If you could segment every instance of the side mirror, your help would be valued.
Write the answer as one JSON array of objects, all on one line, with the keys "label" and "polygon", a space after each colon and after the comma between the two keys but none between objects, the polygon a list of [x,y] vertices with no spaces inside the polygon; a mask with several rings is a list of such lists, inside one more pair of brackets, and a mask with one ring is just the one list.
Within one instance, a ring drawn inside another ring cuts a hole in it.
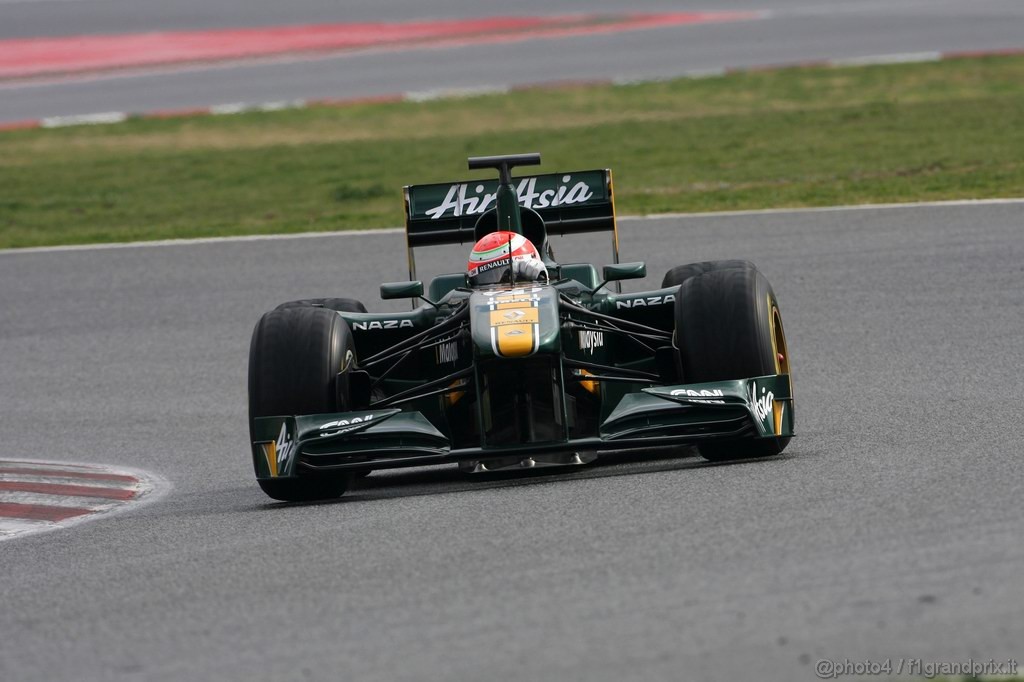
[{"label": "side mirror", "polygon": [[631,262],[608,265],[603,268],[603,277],[606,282],[617,281],[642,278],[646,277],[646,266],[644,262]]},{"label": "side mirror", "polygon": [[383,300],[387,300],[407,298],[420,298],[423,294],[423,285],[421,281],[407,281],[403,282],[394,282],[381,284],[380,289],[380,295]]}]

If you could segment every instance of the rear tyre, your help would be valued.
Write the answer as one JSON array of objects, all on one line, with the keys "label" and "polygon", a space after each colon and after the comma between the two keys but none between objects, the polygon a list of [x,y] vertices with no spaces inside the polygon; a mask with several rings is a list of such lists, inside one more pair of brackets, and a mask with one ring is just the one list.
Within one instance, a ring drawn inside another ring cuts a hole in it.
[{"label": "rear tyre", "polygon": [[[249,397],[250,441],[253,437],[253,419],[266,416],[311,414],[344,411],[348,408],[348,394],[345,373],[355,362],[354,346],[348,325],[335,311],[319,307],[292,306],[265,313],[254,329],[249,356]],[[352,479],[349,473],[274,480],[259,480],[260,487],[272,498],[285,501],[302,501],[337,497],[344,493]]]},{"label": "rear tyre", "polygon": [[363,303],[357,300],[348,298],[312,298],[286,302],[277,306],[275,310],[280,310],[288,308],[303,307],[317,307],[340,312],[366,313],[367,309]]},{"label": "rear tyre", "polygon": [[[776,297],[767,279],[750,262],[734,261],[738,266],[711,270],[691,275],[682,282],[676,302],[676,342],[684,375],[688,384],[746,378],[775,374],[791,374],[789,353]],[[790,441],[789,437],[706,442],[697,445],[701,455],[712,462],[770,456],[781,453]]]}]

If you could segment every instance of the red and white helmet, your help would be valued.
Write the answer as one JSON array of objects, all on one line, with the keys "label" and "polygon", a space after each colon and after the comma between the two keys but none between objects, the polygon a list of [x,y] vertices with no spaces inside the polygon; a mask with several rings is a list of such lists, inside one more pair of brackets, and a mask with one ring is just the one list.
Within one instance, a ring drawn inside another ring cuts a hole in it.
[{"label": "red and white helmet", "polygon": [[486,235],[476,243],[471,252],[467,266],[467,270],[470,286],[477,286],[512,282],[513,272],[516,281],[530,281],[547,280],[548,274],[539,252],[532,242],[522,235],[508,231],[497,231]]}]

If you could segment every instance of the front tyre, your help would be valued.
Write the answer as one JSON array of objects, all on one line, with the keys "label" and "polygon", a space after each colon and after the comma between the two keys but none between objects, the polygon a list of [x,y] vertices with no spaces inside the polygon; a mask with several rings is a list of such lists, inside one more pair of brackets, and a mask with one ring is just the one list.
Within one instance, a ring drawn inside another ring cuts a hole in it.
[{"label": "front tyre", "polygon": [[679,285],[692,277],[710,272],[733,269],[756,268],[751,262],[744,260],[721,260],[717,261],[706,261],[676,266],[667,271],[662,282],[662,288],[666,288]]},{"label": "front tyre", "polygon": [[355,299],[347,298],[339,298],[315,298],[290,301],[280,304],[276,308],[276,310],[299,307],[315,307],[342,312],[367,313],[367,309],[363,303]]},{"label": "front tyre", "polygon": [[350,476],[333,476],[304,479],[258,479],[258,484],[265,494],[276,500],[288,502],[299,502],[332,499],[339,497],[348,489],[350,482]]},{"label": "front tyre", "polygon": [[[789,353],[777,299],[767,279],[752,263],[739,261],[736,267],[712,270],[690,276],[683,281],[676,302],[676,343],[686,383],[697,383],[748,378],[773,374],[791,375]],[[712,462],[769,456],[781,453],[790,441],[790,437],[779,437],[707,442],[697,445],[701,455]]]},{"label": "front tyre", "polygon": [[[264,314],[254,329],[249,356],[249,397],[250,443],[254,437],[254,418],[270,416],[314,414],[344,411],[348,408],[348,392],[345,380],[346,372],[356,362],[351,332],[345,320],[334,311],[319,307],[296,306],[277,309]],[[285,501],[302,501],[339,497],[348,487],[351,476],[346,473],[293,478],[259,479],[259,486],[272,498]]]}]

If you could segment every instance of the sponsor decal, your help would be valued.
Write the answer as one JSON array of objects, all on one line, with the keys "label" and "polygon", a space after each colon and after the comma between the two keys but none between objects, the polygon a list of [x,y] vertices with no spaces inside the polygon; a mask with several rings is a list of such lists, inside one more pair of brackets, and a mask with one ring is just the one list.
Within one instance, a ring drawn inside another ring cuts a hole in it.
[{"label": "sponsor decal", "polygon": [[495,355],[506,358],[527,356],[537,351],[539,342],[539,324],[515,324],[495,325],[492,320],[491,331],[491,343]]},{"label": "sponsor decal", "polygon": [[286,424],[283,423],[277,441],[275,442],[276,458],[278,468],[289,460],[294,443],[287,432]]},{"label": "sponsor decal", "polygon": [[535,307],[530,307],[526,308],[500,309],[490,312],[490,318],[489,322],[491,327],[510,325],[539,324],[540,310]]},{"label": "sponsor decal", "polygon": [[[573,182],[571,175],[564,175],[556,187],[540,191],[536,189],[537,177],[522,178],[516,188],[518,203],[525,208],[537,209],[584,203],[593,197],[594,193],[584,181]],[[425,211],[426,215],[434,220],[441,218],[448,214],[456,217],[481,214],[490,209],[496,200],[496,193],[485,193],[485,186],[481,184],[472,185],[463,183],[450,186],[445,198],[440,205]]]},{"label": "sponsor decal", "polygon": [[760,391],[761,395],[759,397],[757,383],[753,381],[751,391],[751,401],[755,415],[764,424],[769,416],[773,416],[774,393],[766,390],[763,386]]},{"label": "sponsor decal", "polygon": [[723,391],[719,389],[710,390],[704,389],[699,391],[691,389],[676,389],[671,391],[670,395],[675,396],[682,396],[695,399],[691,402],[718,404],[725,404],[725,401],[717,398],[725,397]]},{"label": "sponsor decal", "polygon": [[485,272],[501,267],[509,267],[510,263],[509,258],[505,257],[500,259],[485,263],[470,269],[468,273],[470,277],[474,277]]},{"label": "sponsor decal", "polygon": [[675,294],[668,294],[663,296],[650,296],[616,301],[616,309],[628,309],[658,305],[675,302]]},{"label": "sponsor decal", "polygon": [[533,287],[529,288],[519,288],[508,290],[488,291],[480,292],[487,297],[514,297],[529,296],[540,293],[542,289],[541,287]]},{"label": "sponsor decal", "polygon": [[[352,431],[369,422],[373,419],[373,414],[369,414],[362,417],[356,417],[349,420],[344,419],[328,422],[319,427],[320,431],[319,437],[331,437]],[[335,429],[328,432],[323,432],[331,429]]]},{"label": "sponsor decal", "polygon": [[490,329],[492,348],[497,357],[524,357],[537,351],[539,340],[539,325],[540,319],[539,300],[542,287],[533,286],[514,289],[482,292],[487,298],[488,322]]},{"label": "sponsor decal", "polygon": [[588,351],[590,355],[593,355],[595,349],[604,346],[604,336],[603,332],[588,330],[578,332],[579,349],[582,351]]},{"label": "sponsor decal", "polygon": [[501,310],[521,307],[525,304],[534,307],[539,306],[539,294],[540,288],[535,288],[531,290],[519,289],[501,292],[484,292],[489,298],[487,303],[489,311]]},{"label": "sponsor decal", "polygon": [[353,322],[352,326],[354,330],[377,330],[388,329],[413,328],[414,326],[412,321],[408,319],[400,320],[376,320],[361,322]]},{"label": "sponsor decal", "polygon": [[459,349],[458,342],[453,340],[441,344],[435,347],[436,364],[451,363],[455,363],[459,358]]},{"label": "sponsor decal", "polygon": [[276,441],[272,441],[262,445],[262,450],[272,477],[277,477],[289,461],[295,444],[288,433],[286,423],[282,423],[281,430]]}]

